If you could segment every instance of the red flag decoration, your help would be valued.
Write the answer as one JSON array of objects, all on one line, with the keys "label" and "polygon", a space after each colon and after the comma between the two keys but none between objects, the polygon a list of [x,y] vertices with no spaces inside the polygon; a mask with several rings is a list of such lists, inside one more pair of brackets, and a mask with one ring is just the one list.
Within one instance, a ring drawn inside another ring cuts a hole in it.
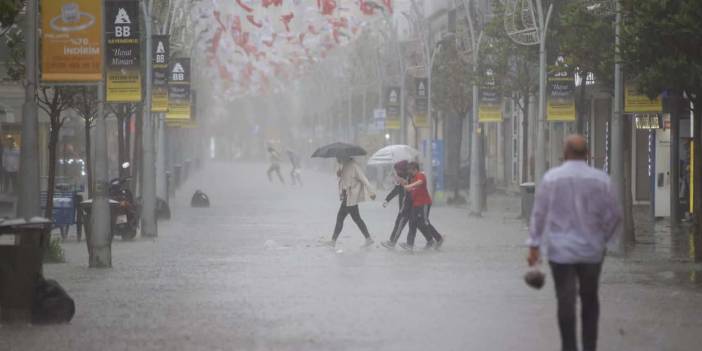
[{"label": "red flag decoration", "polygon": [[271,5],[275,6],[279,6],[278,7],[282,5],[282,0],[262,0],[262,6],[264,6],[266,8],[270,7]]},{"label": "red flag decoration", "polygon": [[323,15],[328,16],[328,15],[332,15],[337,6],[336,1],[332,0],[317,0],[318,7]]},{"label": "red flag decoration", "polygon": [[290,32],[290,23],[293,19],[295,17],[293,12],[290,12],[289,14],[281,16],[281,22],[283,22],[287,32]]},{"label": "red flag decoration", "polygon": [[236,3],[243,9],[247,12],[251,13],[252,11],[253,13],[253,8],[250,7],[243,3],[242,0],[235,0]]},{"label": "red flag decoration", "polygon": [[262,24],[260,21],[258,22],[257,23],[253,15],[247,15],[246,17],[249,22],[253,25],[259,28],[262,28],[263,25]]}]

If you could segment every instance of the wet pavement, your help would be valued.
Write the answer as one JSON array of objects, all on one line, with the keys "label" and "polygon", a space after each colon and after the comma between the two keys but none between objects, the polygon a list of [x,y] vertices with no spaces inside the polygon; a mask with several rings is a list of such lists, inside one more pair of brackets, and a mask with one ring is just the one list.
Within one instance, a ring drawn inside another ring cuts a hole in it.
[{"label": "wet pavement", "polygon": [[[448,238],[442,250],[410,254],[378,247],[361,249],[362,236],[349,218],[336,250],[324,247],[318,241],[330,238],[338,205],[334,176],[306,171],[304,189],[268,183],[263,164],[214,164],[191,178],[176,198],[171,222],[161,222],[157,240],[116,241],[113,246],[113,269],[105,270],[88,269],[85,243],[77,243],[72,236],[64,245],[69,263],[45,266],[46,275],[59,281],[77,301],[77,313],[71,324],[46,327],[0,327],[0,350],[519,350],[559,350],[553,286],[548,277],[544,291],[529,290],[521,279],[525,269],[525,224],[515,219],[520,211],[517,197],[493,196],[484,218],[468,218],[466,208],[433,207],[432,222]],[[601,292],[602,308],[600,350],[696,350],[702,342],[702,265],[693,263],[675,246],[654,240],[633,251],[628,257],[609,257],[605,264]],[[378,243],[389,235],[396,207],[383,209],[378,201],[361,205],[361,213]],[[209,195],[213,206],[208,209],[189,209],[188,197],[197,187]]]}]

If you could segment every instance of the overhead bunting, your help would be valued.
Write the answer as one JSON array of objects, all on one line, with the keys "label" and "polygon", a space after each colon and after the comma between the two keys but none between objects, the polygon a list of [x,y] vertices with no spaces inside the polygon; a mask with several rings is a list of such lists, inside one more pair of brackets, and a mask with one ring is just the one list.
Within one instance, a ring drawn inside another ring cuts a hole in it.
[{"label": "overhead bunting", "polygon": [[191,13],[197,37],[195,49],[205,53],[211,68],[208,73],[223,85],[218,91],[231,98],[249,95],[265,94],[284,89],[285,83],[303,75],[311,65],[325,59],[336,49],[352,42],[370,21],[393,13],[393,0],[228,0],[205,0],[198,3]]}]

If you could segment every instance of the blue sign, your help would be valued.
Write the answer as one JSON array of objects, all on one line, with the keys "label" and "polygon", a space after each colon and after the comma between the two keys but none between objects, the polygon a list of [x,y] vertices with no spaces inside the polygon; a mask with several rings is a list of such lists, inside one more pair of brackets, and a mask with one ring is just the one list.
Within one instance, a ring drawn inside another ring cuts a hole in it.
[{"label": "blue sign", "polygon": [[432,158],[433,174],[434,188],[436,193],[443,193],[445,189],[444,172],[444,140],[434,140],[432,143]]}]

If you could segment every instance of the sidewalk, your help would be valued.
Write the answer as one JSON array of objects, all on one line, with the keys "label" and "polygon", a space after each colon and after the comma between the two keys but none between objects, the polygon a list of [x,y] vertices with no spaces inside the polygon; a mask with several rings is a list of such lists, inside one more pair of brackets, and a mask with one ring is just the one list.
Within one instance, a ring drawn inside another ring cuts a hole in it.
[{"label": "sidewalk", "polygon": [[[173,220],[161,223],[157,240],[114,241],[112,270],[88,270],[85,243],[76,243],[72,236],[64,245],[69,263],[44,266],[47,276],[58,280],[77,301],[77,314],[71,324],[47,327],[0,327],[0,351],[196,350],[423,350],[557,351],[558,343],[553,286],[549,276],[542,292],[528,289],[520,278],[526,269],[525,224],[516,219],[520,203],[512,196],[494,196],[483,218],[468,218],[466,209],[438,206],[432,209],[432,222],[448,238],[441,252],[395,253],[378,246],[361,250],[362,237],[349,218],[335,251],[318,243],[330,237],[338,205],[335,177],[309,171],[303,172],[306,188],[268,184],[263,164],[212,164],[204,171],[194,175],[173,200]],[[686,263],[641,258],[608,257],[602,280],[602,311],[600,351],[689,351],[702,344],[702,320],[698,312],[702,306],[702,266]],[[378,201],[361,205],[361,213],[377,243],[389,237],[397,205],[383,209]],[[212,208],[194,210],[187,205],[193,190],[200,188],[210,196]]]}]

